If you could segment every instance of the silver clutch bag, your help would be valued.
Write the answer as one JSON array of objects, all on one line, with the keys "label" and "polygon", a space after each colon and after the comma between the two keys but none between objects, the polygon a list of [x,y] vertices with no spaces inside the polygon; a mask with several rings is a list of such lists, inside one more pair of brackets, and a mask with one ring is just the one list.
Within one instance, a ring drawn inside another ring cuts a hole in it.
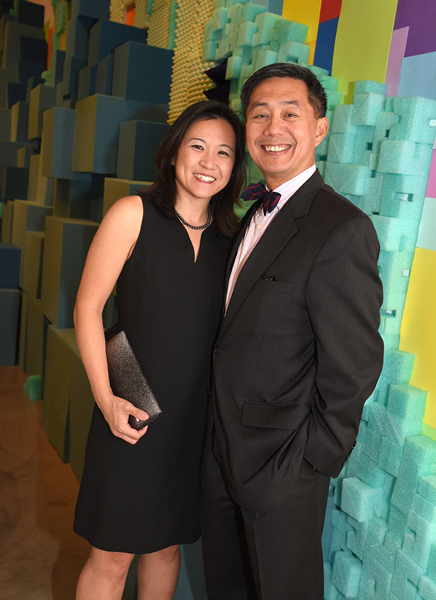
[{"label": "silver clutch bag", "polygon": [[112,389],[114,394],[130,402],[136,407],[144,411],[149,415],[148,419],[142,421],[137,419],[131,415],[129,417],[129,425],[134,429],[139,430],[154,421],[162,412],[134,354],[127,337],[124,331],[120,331],[108,339],[106,343],[106,350],[109,374]]}]

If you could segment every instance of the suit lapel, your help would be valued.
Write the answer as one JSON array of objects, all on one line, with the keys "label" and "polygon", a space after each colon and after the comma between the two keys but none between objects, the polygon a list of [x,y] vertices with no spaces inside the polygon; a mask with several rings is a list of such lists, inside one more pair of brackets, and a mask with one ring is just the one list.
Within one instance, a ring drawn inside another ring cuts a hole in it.
[{"label": "suit lapel", "polygon": [[[237,312],[257,280],[263,275],[268,267],[288,242],[298,231],[296,219],[306,215],[309,211],[312,201],[324,183],[321,174],[317,171],[286,203],[271,223],[248,258],[239,275],[227,311],[222,322],[219,335],[223,333]],[[230,255],[226,278],[227,286],[232,267],[240,244],[253,215],[260,204],[256,203],[247,214],[247,218],[236,239]]]}]

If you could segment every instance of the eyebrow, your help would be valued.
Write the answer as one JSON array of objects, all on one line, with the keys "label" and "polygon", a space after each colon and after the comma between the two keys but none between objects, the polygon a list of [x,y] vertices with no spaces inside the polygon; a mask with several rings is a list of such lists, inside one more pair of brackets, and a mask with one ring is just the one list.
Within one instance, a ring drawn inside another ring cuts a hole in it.
[{"label": "eyebrow", "polygon": [[[297,100],[285,100],[280,103],[280,105],[290,105],[295,106],[301,109],[301,107]],[[250,111],[255,109],[255,108],[264,106],[268,106],[270,105],[266,102],[256,102],[250,109]]]},{"label": "eyebrow", "polygon": [[[201,138],[192,137],[187,140],[187,144],[188,143],[192,141],[199,141],[203,143],[203,144],[207,144],[207,142]],[[228,148],[233,152],[235,152],[234,148],[226,144],[221,144],[220,147],[224,147]]]}]

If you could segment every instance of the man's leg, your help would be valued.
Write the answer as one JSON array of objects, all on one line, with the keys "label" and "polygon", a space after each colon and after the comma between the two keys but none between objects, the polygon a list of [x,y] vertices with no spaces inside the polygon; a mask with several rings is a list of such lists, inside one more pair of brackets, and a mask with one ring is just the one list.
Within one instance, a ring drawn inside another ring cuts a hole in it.
[{"label": "man's leg", "polygon": [[330,478],[315,471],[305,460],[302,467],[300,480],[289,498],[276,507],[268,511],[249,511],[241,509],[256,585],[260,592],[260,600],[323,600],[323,562],[321,540]]},{"label": "man's leg", "polygon": [[240,509],[232,500],[223,481],[218,463],[210,450],[206,451],[202,475],[202,538],[204,565],[208,600],[256,600],[256,596],[244,532],[243,520]]}]

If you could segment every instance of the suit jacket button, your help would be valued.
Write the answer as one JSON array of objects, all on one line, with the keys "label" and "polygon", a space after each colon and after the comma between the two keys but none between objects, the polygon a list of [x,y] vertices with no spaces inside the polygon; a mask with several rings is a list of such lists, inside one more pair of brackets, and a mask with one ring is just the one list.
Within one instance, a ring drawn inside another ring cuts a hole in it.
[{"label": "suit jacket button", "polygon": [[217,355],[220,354],[221,350],[219,347],[215,347],[214,349],[214,353]]}]

